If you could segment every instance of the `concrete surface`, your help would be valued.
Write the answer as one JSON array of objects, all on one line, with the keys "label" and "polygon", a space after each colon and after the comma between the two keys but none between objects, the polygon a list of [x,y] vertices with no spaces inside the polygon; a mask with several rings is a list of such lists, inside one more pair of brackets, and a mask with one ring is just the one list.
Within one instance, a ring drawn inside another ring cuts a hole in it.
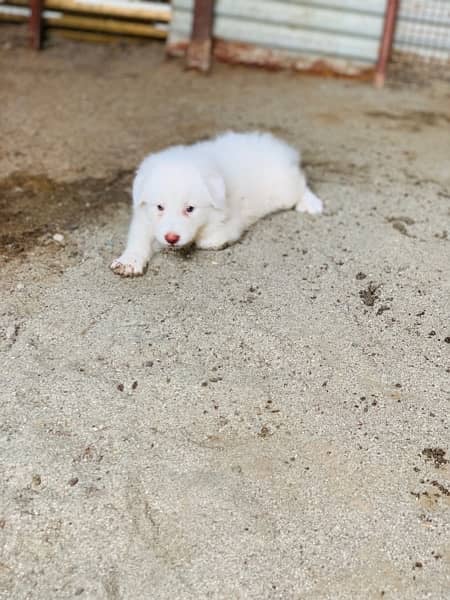
[{"label": "concrete surface", "polygon": [[[28,52],[16,30],[1,29],[0,58],[0,288],[1,414],[0,597],[7,599],[331,599],[442,599],[450,597],[449,335],[450,259],[450,95],[448,85],[393,87],[379,92],[364,84],[218,66],[209,78],[182,71],[181,63],[164,61],[162,46],[99,47],[66,42],[55,44],[38,56]],[[313,188],[327,201],[324,217],[308,218],[292,212],[275,215],[256,225],[240,243],[224,251],[158,255],[142,279],[122,280],[108,270],[109,261],[121,250],[128,222],[128,189],[132,170],[145,153],[174,142],[194,140],[226,128],[247,129],[269,129],[302,148]]]}]

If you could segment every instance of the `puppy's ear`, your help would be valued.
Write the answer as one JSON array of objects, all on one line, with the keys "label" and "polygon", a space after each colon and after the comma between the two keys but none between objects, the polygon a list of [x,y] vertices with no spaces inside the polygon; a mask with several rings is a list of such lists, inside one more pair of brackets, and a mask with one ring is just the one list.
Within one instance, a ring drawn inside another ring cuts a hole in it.
[{"label": "puppy's ear", "polygon": [[144,194],[145,180],[144,174],[140,171],[138,171],[133,182],[132,192],[133,204],[135,207],[140,206],[146,204],[148,200],[146,199]]},{"label": "puppy's ear", "polygon": [[216,173],[210,175],[206,180],[206,185],[210,196],[210,200],[213,207],[222,210],[225,208],[226,191],[225,182],[221,175]]},{"label": "puppy's ear", "polygon": [[152,195],[155,163],[155,155],[149,155],[142,161],[137,170],[133,183],[132,191],[133,205],[136,206],[141,206],[150,203]]}]

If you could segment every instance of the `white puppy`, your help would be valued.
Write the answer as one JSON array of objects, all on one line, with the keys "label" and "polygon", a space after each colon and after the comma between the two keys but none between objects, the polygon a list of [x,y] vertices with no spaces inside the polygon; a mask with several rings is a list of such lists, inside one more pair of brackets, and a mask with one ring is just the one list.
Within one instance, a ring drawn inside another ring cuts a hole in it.
[{"label": "white puppy", "polygon": [[284,142],[266,133],[238,133],[228,132],[214,139],[187,146],[172,147],[147,157],[139,167],[133,185],[133,214],[126,248],[122,255],[111,264],[111,270],[123,276],[136,276],[142,274],[153,252],[162,247],[178,248],[194,242],[200,249],[219,249],[238,240],[244,231],[261,218],[273,212],[295,207],[297,211],[314,214],[322,212],[322,202],[307,188],[304,173],[300,170],[300,154]]}]

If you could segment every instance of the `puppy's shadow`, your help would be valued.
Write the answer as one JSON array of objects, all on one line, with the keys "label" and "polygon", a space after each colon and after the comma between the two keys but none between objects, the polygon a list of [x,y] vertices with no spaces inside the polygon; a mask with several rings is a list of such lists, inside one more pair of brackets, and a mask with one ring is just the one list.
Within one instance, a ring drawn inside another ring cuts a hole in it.
[{"label": "puppy's shadow", "polygon": [[178,257],[182,260],[188,261],[193,259],[196,251],[195,243],[191,243],[191,244],[184,246],[180,248],[164,248],[162,253],[169,255]]},{"label": "puppy's shadow", "polygon": [[198,252],[220,252],[231,247],[239,245],[243,243],[243,239],[247,236],[248,232],[245,232],[239,239],[233,242],[228,242],[219,248],[215,249],[203,249],[196,246],[195,242],[180,248],[165,248],[164,251],[167,254],[171,255],[175,255],[182,260],[188,261],[193,259]]},{"label": "puppy's shadow", "polygon": [[196,251],[196,247],[194,243],[193,243],[178,249],[177,253],[182,260],[188,261],[193,259]]}]

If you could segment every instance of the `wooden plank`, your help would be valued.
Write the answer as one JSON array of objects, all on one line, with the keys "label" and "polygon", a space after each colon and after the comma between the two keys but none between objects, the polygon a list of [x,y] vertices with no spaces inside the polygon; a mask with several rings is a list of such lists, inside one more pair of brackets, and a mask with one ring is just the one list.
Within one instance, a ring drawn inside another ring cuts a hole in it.
[{"label": "wooden plank", "polygon": [[[150,22],[133,22],[115,18],[106,18],[102,15],[98,16],[89,15],[69,14],[60,11],[44,10],[41,15],[41,19],[44,24],[48,26],[86,31],[133,36],[146,37],[164,39],[167,37],[167,24],[153,24]],[[28,7],[16,6],[0,5],[0,16],[6,16],[10,15],[14,20],[21,21],[25,21],[30,18],[31,12]]]},{"label": "wooden plank", "polygon": [[107,16],[114,16],[126,18],[141,19],[168,22],[170,21],[171,10],[170,5],[167,5],[154,2],[142,1],[136,2],[124,0],[113,0],[109,2],[106,0],[45,0],[45,8],[53,9],[66,10],[77,12],[99,14]]},{"label": "wooden plank", "polygon": [[[100,15],[107,17],[116,17],[150,21],[165,22],[170,22],[171,14],[171,8],[169,4],[163,4],[145,1],[115,0],[73,0],[43,0],[43,9],[49,9],[65,11],[76,13]],[[30,0],[12,0],[9,2],[6,0],[6,4],[29,7]],[[3,0],[0,0],[0,6],[1,4]]]},{"label": "wooden plank", "polygon": [[167,37],[167,27],[164,25],[156,26],[151,23],[135,22],[110,18],[106,18],[103,16],[87,16],[66,14],[62,14],[60,18],[48,17],[45,21],[55,26],[72,29],[78,29],[86,31],[96,31],[117,34],[164,39]]}]

